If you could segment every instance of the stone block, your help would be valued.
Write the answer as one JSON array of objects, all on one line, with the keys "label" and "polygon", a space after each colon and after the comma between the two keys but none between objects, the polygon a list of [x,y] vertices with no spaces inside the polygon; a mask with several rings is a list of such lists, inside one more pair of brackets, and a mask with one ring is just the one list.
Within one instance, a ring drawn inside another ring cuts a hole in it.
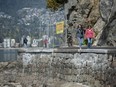
[{"label": "stone block", "polygon": [[72,78],[74,78],[70,75],[65,75],[64,77],[66,81],[71,82],[72,82]]},{"label": "stone block", "polygon": [[112,66],[115,67],[116,67],[116,60],[112,62]]},{"label": "stone block", "polygon": [[77,80],[77,76],[75,75],[71,75],[72,81],[72,82],[76,82]]},{"label": "stone block", "polygon": [[95,83],[95,87],[101,87],[101,86],[100,82],[96,80]]},{"label": "stone block", "polygon": [[92,66],[93,62],[91,61],[87,61],[87,67],[88,67]]},{"label": "stone block", "polygon": [[67,68],[64,69],[64,74],[69,75],[71,75],[73,71],[71,70],[73,69]]},{"label": "stone block", "polygon": [[44,55],[44,57],[40,58],[40,61],[46,63],[48,63],[50,61],[49,57],[48,57]]},{"label": "stone block", "polygon": [[76,75],[79,74],[78,71],[78,69],[74,69],[73,67],[72,71],[72,75]]},{"label": "stone block", "polygon": [[22,85],[16,85],[16,87],[22,87]]}]

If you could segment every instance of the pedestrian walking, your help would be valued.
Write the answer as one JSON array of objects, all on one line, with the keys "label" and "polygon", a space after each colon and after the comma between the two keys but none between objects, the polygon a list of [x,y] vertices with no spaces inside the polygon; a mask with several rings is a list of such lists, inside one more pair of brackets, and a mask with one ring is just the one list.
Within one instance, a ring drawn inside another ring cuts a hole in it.
[{"label": "pedestrian walking", "polygon": [[48,36],[47,35],[43,35],[43,45],[46,49],[48,46]]},{"label": "pedestrian walking", "polygon": [[89,25],[85,32],[85,37],[87,40],[87,47],[90,48],[91,48],[93,38],[95,37],[95,32],[94,34],[93,27],[92,29],[90,25]]},{"label": "pedestrian walking", "polygon": [[24,47],[27,47],[27,43],[28,41],[26,37],[25,37],[23,41],[24,45]]},{"label": "pedestrian walking", "polygon": [[46,39],[42,42],[44,43],[44,47],[47,48],[47,46],[48,40]]},{"label": "pedestrian walking", "polygon": [[70,48],[72,45],[72,36],[70,32],[68,30],[67,37],[67,43]]},{"label": "pedestrian walking", "polygon": [[80,50],[83,44],[84,36],[84,30],[81,24],[79,24],[76,30],[76,37],[78,40]]}]

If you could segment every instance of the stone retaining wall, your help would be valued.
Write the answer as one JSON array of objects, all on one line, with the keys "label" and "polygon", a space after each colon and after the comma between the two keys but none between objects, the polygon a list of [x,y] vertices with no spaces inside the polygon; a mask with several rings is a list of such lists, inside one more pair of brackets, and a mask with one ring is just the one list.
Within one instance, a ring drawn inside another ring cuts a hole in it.
[{"label": "stone retaining wall", "polygon": [[96,52],[91,52],[90,53],[91,49],[87,51],[86,53],[84,49],[82,52],[71,52],[70,48],[65,50],[67,51],[60,53],[58,50],[54,52],[56,53],[50,52],[52,53],[45,51],[47,52],[38,52],[36,51],[30,52],[30,50],[19,52],[18,56],[17,61],[13,62],[1,62],[0,65],[0,82],[1,86],[0,87],[116,87],[116,56],[115,52],[103,53],[97,53],[98,50],[99,52],[99,48]]},{"label": "stone retaining wall", "polygon": [[[53,67],[55,71],[54,74],[57,74],[54,76],[57,76],[59,78],[69,82],[73,82],[82,83],[86,85],[89,85],[91,87],[114,87],[110,85],[114,85],[112,84],[116,83],[116,65],[113,63],[116,63],[116,59],[115,55],[100,54],[90,53],[82,53],[84,54],[75,53],[75,54],[71,55],[73,54],[55,54],[57,55],[53,60],[57,62],[53,62],[52,68]],[[63,56],[60,56],[61,55]]]}]

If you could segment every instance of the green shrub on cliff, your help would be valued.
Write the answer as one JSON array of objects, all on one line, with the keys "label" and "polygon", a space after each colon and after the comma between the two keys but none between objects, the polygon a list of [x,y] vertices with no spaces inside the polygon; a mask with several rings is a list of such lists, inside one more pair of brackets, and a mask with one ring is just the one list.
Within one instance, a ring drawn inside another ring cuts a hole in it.
[{"label": "green shrub on cliff", "polygon": [[64,5],[65,2],[66,4],[68,0],[47,0],[47,8],[49,8],[53,10],[56,10]]}]

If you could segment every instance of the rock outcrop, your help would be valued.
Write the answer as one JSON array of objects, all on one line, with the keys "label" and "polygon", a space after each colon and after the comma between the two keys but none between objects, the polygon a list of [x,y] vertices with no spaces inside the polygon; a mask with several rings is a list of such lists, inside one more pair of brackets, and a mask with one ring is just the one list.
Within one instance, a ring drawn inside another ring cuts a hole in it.
[{"label": "rock outcrop", "polygon": [[102,19],[105,21],[105,26],[103,28],[103,33],[102,33],[98,44],[101,45],[116,46],[116,33],[115,35],[116,31],[116,24],[115,26],[116,22],[116,1],[114,0],[101,0],[100,3],[100,11]]},{"label": "rock outcrop", "polygon": [[66,7],[65,13],[66,11],[67,18],[70,24],[71,22],[74,26],[76,22],[76,24],[84,24],[86,23],[87,25],[88,23],[91,24],[95,24],[98,19],[100,15],[99,14],[99,1],[97,0],[91,1],[93,0],[74,0],[72,1],[68,0],[70,1],[66,4],[65,8]]}]

